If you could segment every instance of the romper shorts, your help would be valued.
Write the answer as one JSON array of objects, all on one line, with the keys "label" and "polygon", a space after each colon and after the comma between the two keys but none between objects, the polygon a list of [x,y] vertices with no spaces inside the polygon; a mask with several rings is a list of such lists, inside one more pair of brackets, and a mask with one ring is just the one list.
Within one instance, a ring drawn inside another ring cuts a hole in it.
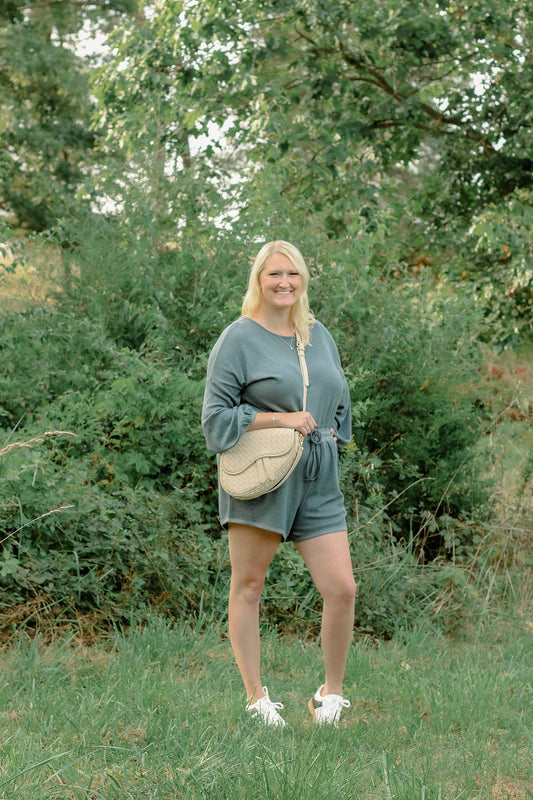
[{"label": "romper shorts", "polygon": [[221,525],[226,528],[229,523],[242,524],[281,534],[283,540],[297,542],[346,529],[346,511],[344,505],[344,498],[339,485],[339,460],[337,444],[331,435],[329,428],[315,428],[304,440],[304,450],[298,465],[286,481],[277,490],[252,500],[238,500],[230,496],[219,486],[219,505]]}]

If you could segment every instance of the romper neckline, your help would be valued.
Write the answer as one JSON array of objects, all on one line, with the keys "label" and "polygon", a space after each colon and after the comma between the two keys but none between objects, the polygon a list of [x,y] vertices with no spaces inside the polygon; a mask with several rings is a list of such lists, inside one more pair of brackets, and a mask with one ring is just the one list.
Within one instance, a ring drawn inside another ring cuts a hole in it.
[{"label": "romper neckline", "polygon": [[247,320],[257,326],[264,331],[268,333],[272,336],[278,337],[284,340],[291,340],[295,337],[295,333],[290,335],[285,335],[279,334],[267,328],[263,325],[250,317],[241,317],[242,320]]}]

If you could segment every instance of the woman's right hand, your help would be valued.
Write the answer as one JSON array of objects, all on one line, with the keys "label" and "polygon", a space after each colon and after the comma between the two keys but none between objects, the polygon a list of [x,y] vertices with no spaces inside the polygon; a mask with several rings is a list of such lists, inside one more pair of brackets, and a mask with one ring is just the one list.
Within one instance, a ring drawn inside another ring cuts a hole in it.
[{"label": "woman's right hand", "polygon": [[292,428],[300,432],[303,436],[307,436],[313,429],[317,427],[317,424],[312,416],[309,412],[283,412],[276,414],[276,423],[277,427],[281,427]]}]

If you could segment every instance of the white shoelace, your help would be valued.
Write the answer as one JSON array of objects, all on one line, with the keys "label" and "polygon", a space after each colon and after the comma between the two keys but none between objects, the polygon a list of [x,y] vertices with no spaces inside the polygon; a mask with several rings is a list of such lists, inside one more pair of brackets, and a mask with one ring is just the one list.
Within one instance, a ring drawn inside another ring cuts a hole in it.
[{"label": "white shoelace", "polygon": [[251,715],[259,717],[266,725],[283,726],[286,724],[282,717],[277,712],[283,708],[283,703],[279,702],[274,702],[270,699],[267,687],[263,687],[264,696],[258,700],[253,704],[247,706],[247,710]]}]

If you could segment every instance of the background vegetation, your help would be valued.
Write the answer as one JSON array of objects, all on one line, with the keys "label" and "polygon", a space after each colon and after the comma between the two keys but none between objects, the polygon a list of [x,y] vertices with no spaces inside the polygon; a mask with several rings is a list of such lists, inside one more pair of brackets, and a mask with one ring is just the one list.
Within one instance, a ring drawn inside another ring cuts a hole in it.
[{"label": "background vegetation", "polygon": [[[531,543],[531,331],[533,286],[531,125],[533,68],[529,3],[477,0],[465,6],[447,2],[252,1],[77,4],[1,2],[0,197],[4,250],[0,276],[0,622],[6,631],[23,621],[37,625],[48,617],[123,623],[150,606],[178,618],[208,608],[223,618],[228,574],[227,551],[216,517],[216,461],[205,449],[199,422],[207,355],[222,328],[238,315],[250,261],[262,241],[283,237],[301,246],[313,273],[312,307],[337,340],[352,393],[354,438],[341,463],[359,591],[358,630],[383,637],[423,619],[445,632],[486,613],[491,601],[513,601],[524,615],[530,607]],[[300,561],[286,549],[272,566],[264,617],[286,632],[316,629],[320,603]]]}]

